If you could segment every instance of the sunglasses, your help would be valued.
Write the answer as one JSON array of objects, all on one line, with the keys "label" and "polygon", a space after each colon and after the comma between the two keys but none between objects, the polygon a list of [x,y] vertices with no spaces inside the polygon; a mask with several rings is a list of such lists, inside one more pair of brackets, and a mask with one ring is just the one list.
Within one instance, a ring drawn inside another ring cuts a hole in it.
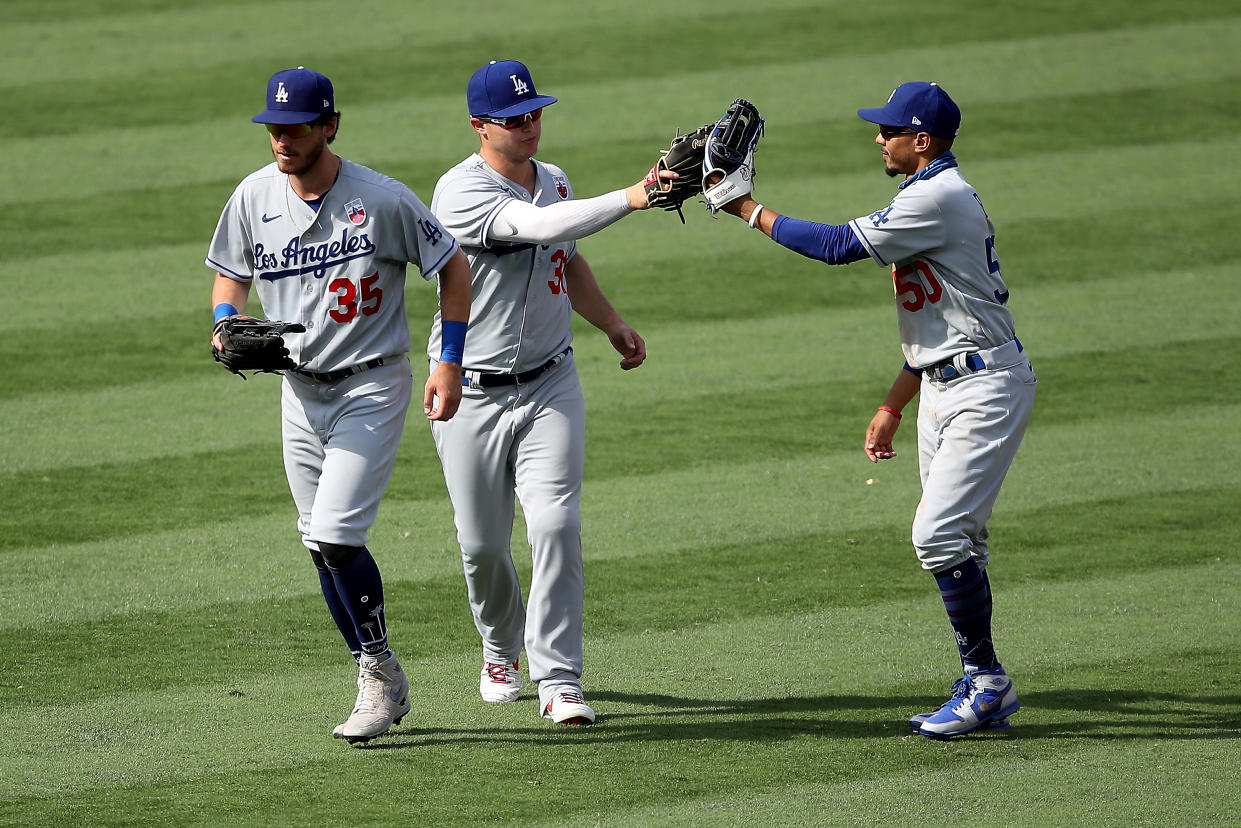
[{"label": "sunglasses", "polygon": [[283,132],[293,139],[298,139],[308,136],[313,130],[315,124],[311,123],[303,123],[301,124],[265,124],[266,130],[274,137],[279,138]]},{"label": "sunglasses", "polygon": [[913,128],[880,126],[879,133],[885,140],[889,140],[894,137],[904,135],[913,135],[918,134],[918,130],[912,129]]},{"label": "sunglasses", "polygon": [[529,122],[534,122],[540,120],[542,111],[542,107],[526,114],[503,118],[498,118],[486,116],[474,116],[481,122],[497,125],[506,130],[513,130],[524,125]]}]

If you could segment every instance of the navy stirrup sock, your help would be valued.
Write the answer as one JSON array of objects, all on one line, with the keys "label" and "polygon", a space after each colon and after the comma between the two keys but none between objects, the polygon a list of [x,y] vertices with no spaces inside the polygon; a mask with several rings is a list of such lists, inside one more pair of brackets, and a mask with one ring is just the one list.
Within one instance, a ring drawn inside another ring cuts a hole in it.
[{"label": "navy stirrup sock", "polygon": [[954,631],[964,671],[970,673],[980,669],[991,669],[999,666],[991,640],[992,596],[987,575],[971,560],[934,574],[949,618]]},{"label": "navy stirrup sock", "polygon": [[360,553],[347,563],[340,566],[327,565],[337,591],[352,622],[362,652],[369,656],[383,655],[388,649],[382,580],[377,564],[368,550],[363,546]]},{"label": "navy stirrup sock", "polygon": [[360,658],[362,650],[355,631],[353,622],[339,594],[333,577],[322,558],[317,552],[311,550],[311,556],[314,562],[319,579],[321,590],[330,613],[355,660]]}]

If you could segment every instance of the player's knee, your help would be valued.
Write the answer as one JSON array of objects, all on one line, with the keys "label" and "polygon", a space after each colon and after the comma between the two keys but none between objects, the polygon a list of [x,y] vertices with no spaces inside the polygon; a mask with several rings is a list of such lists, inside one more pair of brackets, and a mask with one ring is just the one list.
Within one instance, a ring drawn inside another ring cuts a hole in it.
[{"label": "player's knee", "polygon": [[327,565],[322,554],[319,550],[308,548],[308,551],[315,567],[320,570],[327,570]]},{"label": "player's knee", "polygon": [[536,545],[542,540],[556,541],[580,537],[581,531],[580,514],[575,510],[560,508],[552,508],[526,514],[528,535],[531,542]]},{"label": "player's knee", "polygon": [[320,555],[327,567],[337,569],[345,567],[366,550],[366,546],[349,546],[318,541]]}]

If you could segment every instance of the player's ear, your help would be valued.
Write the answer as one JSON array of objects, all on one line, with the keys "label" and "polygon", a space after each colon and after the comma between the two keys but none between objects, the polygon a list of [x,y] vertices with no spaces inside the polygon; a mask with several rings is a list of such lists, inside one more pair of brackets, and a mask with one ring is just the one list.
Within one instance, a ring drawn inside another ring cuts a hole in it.
[{"label": "player's ear", "polygon": [[480,136],[481,140],[488,140],[485,123],[477,118],[470,118],[469,122],[471,126]]}]

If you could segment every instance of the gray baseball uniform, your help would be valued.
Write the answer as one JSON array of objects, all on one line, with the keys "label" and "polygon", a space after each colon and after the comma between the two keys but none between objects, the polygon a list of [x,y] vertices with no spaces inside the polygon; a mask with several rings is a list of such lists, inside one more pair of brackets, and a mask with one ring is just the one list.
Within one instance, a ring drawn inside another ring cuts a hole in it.
[{"label": "gray baseball uniform", "polygon": [[853,220],[850,227],[872,257],[879,265],[892,266],[902,347],[908,364],[919,370],[946,363],[950,370],[925,371],[920,394],[918,420],[920,469],[924,492],[913,524],[913,542],[924,569],[939,571],[973,557],[984,570],[988,562],[987,523],[1005,477],[1023,437],[1033,409],[1037,379],[1017,338],[995,245],[995,230],[978,196],[954,165],[904,186],[887,208]]},{"label": "gray baseball uniform", "polygon": [[[436,186],[431,209],[449,233],[458,238],[472,270],[473,302],[463,364],[466,374],[461,405],[452,421],[431,423],[454,508],[470,603],[488,662],[514,662],[525,644],[530,675],[542,691],[559,683],[578,684],[582,670],[582,614],[584,590],[579,504],[584,462],[585,406],[570,347],[572,309],[565,283],[565,269],[577,250],[573,240],[545,244],[494,243],[493,223],[505,204],[515,199],[544,208],[573,198],[568,179],[559,168],[536,161],[537,181],[533,194],[497,173],[476,153],[445,173]],[[509,550],[513,522],[514,492],[522,504],[534,561],[528,608],[522,605],[521,587]],[[430,338],[428,353],[435,360],[440,350],[438,316]],[[519,375],[522,381],[490,386],[496,375]]]},{"label": "gray baseball uniform", "polygon": [[290,354],[301,370],[285,374],[282,395],[282,426],[286,472],[299,513],[298,528],[308,549],[321,542],[353,546],[364,545],[392,470],[411,395],[412,376],[407,354],[411,344],[404,295],[407,263],[418,266],[425,280],[434,277],[459,246],[406,185],[342,158],[339,176],[317,211],[296,195],[274,162],[241,181],[223,210],[205,262],[211,269],[240,282],[253,282],[267,317],[304,323],[306,333],[285,335]]}]

